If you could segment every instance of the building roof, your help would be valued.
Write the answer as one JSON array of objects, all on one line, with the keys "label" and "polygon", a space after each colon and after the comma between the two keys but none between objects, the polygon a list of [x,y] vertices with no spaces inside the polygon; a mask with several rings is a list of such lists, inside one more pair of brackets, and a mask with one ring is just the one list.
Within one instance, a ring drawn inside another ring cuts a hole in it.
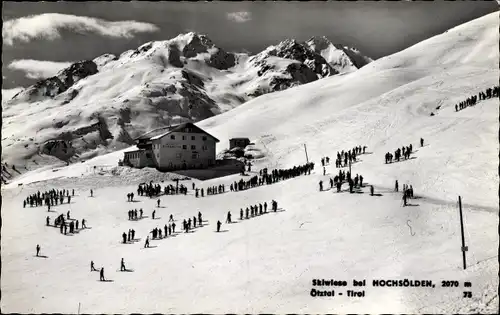
[{"label": "building roof", "polygon": [[135,140],[147,140],[159,135],[163,134],[176,127],[178,126],[168,126],[166,127],[162,127],[154,129],[134,139]]},{"label": "building roof", "polygon": [[235,137],[237,138],[232,138],[229,140],[248,140],[249,142],[249,138],[243,137]]},{"label": "building roof", "polygon": [[148,132],[137,138],[134,140],[154,140],[159,139],[173,132],[179,131],[185,128],[186,127],[190,127],[213,138],[216,142],[220,142],[219,140],[204,130],[197,126],[192,123],[182,123],[177,125],[165,127],[158,128]]}]

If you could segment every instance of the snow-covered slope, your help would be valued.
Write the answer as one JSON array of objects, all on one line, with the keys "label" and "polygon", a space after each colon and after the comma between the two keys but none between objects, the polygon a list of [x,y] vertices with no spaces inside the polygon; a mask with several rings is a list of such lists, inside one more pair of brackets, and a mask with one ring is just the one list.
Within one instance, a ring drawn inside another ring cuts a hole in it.
[{"label": "snow-covered slope", "polygon": [[[316,53],[305,44],[287,40],[254,56],[229,53],[218,47],[206,36],[191,32],[166,41],[150,42],[116,56],[105,54],[94,59],[75,63],[54,77],[43,80],[17,93],[11,100],[3,101],[3,161],[32,169],[39,166],[31,161],[34,154],[43,153],[42,164],[54,163],[53,157],[68,162],[73,162],[119,149],[130,145],[134,137],[149,130],[175,122],[201,120],[231,109],[256,96],[311,82],[338,73],[332,69],[320,54]],[[37,134],[36,138],[24,136],[28,134]]]},{"label": "snow-covered slope", "polygon": [[[125,194],[138,188],[132,184],[148,180],[134,171],[114,166],[122,154],[116,152],[74,165],[24,174],[2,190],[2,311],[7,312],[52,312],[75,313],[81,305],[81,313],[229,313],[496,313],[498,309],[498,138],[498,99],[481,100],[474,106],[455,113],[454,104],[499,83],[498,15],[494,13],[457,27],[400,52],[369,64],[354,73],[331,77],[291,89],[261,96],[232,110],[197,123],[221,140],[219,151],[227,149],[229,137],[248,136],[265,156],[254,161],[254,175],[263,167],[289,167],[305,163],[304,143],[307,147],[308,158],[317,164],[313,174],[240,192],[197,198],[192,196],[161,196],[162,208],[156,208],[157,220],[127,221],[126,210],[142,207],[149,217],[157,200],[138,197],[138,203],[127,203]],[[327,188],[329,177],[339,172],[332,164],[326,167],[327,176],[323,176],[319,161],[322,156],[334,157],[337,151],[349,149],[356,145],[366,145],[368,149],[352,167],[353,174],[361,174],[380,196],[369,196],[367,187],[355,194],[318,191],[318,181],[323,180]],[[208,225],[190,233],[150,243],[158,248],[141,249],[148,232],[167,223],[170,213],[180,222],[201,211]],[[55,207],[56,213],[47,213],[45,208],[22,208],[22,201],[29,193],[54,187],[77,188],[73,204]],[[57,230],[43,226],[45,215],[53,216],[69,210],[74,218],[86,218],[92,228],[69,237],[61,236]],[[278,200],[281,211],[246,220],[238,220],[239,209],[272,199]],[[372,287],[374,280],[432,280],[435,288],[399,287]],[[400,163],[384,164],[384,153],[413,143],[414,158]],[[468,268],[463,271],[457,197],[463,198]],[[401,194],[393,191],[396,178],[400,185],[411,184],[419,198],[409,201],[413,206],[401,208]],[[347,280],[347,287],[312,287],[312,279]],[[90,260],[105,268],[105,276],[115,282],[100,283],[97,274],[88,272]],[[121,233],[134,228],[141,242],[133,244],[119,244]],[[235,176],[195,184],[199,187],[231,183],[247,176]],[[214,233],[216,220],[224,221],[228,210],[237,224],[223,224],[221,233]],[[336,291],[336,297],[310,297],[312,288]],[[36,244],[41,244],[46,259],[32,258]],[[347,290],[365,290],[364,298],[347,297]],[[118,272],[121,257],[134,272]],[[445,280],[459,280],[460,287],[441,287]],[[366,287],[354,287],[351,280],[365,280]],[[103,167],[102,175],[93,174],[93,165]],[[54,176],[62,178],[26,185]],[[95,198],[88,197],[89,188],[95,188]],[[426,141],[422,148],[418,143],[421,136]],[[465,280],[473,283],[471,288],[464,287]],[[471,292],[471,298],[464,298],[464,291]],[[429,116],[439,106],[435,116]]]}]

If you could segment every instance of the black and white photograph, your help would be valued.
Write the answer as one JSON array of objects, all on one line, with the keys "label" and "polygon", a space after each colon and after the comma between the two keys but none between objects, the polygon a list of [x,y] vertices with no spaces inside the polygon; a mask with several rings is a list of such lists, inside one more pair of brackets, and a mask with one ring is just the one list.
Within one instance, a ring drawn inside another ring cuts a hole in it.
[{"label": "black and white photograph", "polygon": [[500,21],[498,1],[204,1],[179,2],[117,1],[2,2],[1,253],[1,313],[124,314],[324,314],[499,314],[499,306],[499,37]]}]

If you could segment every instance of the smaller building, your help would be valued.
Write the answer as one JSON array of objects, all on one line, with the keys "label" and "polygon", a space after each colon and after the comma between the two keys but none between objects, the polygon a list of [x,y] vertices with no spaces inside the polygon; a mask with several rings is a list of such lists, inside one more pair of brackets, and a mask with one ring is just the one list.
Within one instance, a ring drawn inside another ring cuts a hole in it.
[{"label": "smaller building", "polygon": [[229,140],[229,148],[230,150],[236,147],[243,148],[244,148],[251,143],[250,142],[249,138],[233,138]]},{"label": "smaller building", "polygon": [[152,158],[152,155],[150,151],[145,149],[140,149],[138,150],[125,152],[124,155],[123,165],[131,166],[136,168],[151,167],[155,167],[155,164]]}]

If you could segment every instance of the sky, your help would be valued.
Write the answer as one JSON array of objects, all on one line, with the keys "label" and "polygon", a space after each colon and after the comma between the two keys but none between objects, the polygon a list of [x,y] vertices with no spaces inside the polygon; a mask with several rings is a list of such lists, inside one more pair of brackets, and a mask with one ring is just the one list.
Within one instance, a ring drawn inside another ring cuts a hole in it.
[{"label": "sky", "polygon": [[256,53],[287,38],[304,41],[313,36],[325,36],[333,42],[357,48],[365,55],[375,59],[394,53],[455,26],[498,10],[498,4],[494,1],[468,1],[450,2],[446,1],[346,2],[230,2],[226,1],[212,2],[2,2],[3,36],[2,57],[2,90],[33,84],[40,79],[55,75],[59,70],[78,60],[92,59],[105,53],[119,54],[129,49],[134,49],[146,42],[154,40],[165,40],[190,31],[206,34],[216,45],[227,51]]}]

